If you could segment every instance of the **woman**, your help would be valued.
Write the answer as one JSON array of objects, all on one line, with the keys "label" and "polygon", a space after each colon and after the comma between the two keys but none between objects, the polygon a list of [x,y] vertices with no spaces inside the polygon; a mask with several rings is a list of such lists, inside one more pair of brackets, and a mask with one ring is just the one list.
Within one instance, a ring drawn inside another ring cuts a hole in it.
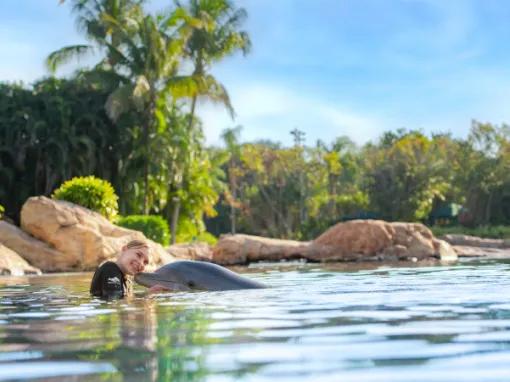
[{"label": "woman", "polygon": [[[132,276],[143,271],[149,262],[149,247],[146,242],[139,240],[132,240],[123,247],[116,261],[108,261],[102,264],[96,271],[91,281],[90,293],[95,296],[105,298],[121,298],[131,293],[131,280],[127,279],[127,275]],[[158,291],[158,288],[154,288],[153,292]]]}]

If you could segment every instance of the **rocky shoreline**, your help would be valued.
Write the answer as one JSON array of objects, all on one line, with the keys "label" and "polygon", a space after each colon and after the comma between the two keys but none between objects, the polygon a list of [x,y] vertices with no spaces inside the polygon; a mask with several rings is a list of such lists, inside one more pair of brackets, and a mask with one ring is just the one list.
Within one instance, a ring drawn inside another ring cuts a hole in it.
[{"label": "rocky shoreline", "polygon": [[146,239],[142,233],[116,226],[100,215],[83,207],[67,202],[53,200],[42,196],[29,198],[21,210],[21,227],[0,220],[0,274],[9,275],[38,274],[43,273],[93,271],[101,262],[114,258],[123,245],[132,239],[143,239],[148,241],[151,248],[152,258],[150,267],[155,268],[178,259],[187,259],[208,261],[224,265],[242,265],[259,261],[276,261],[302,259],[309,262],[348,262],[371,261],[386,262],[405,261],[440,260],[455,261],[459,256],[480,257],[510,257],[510,241],[487,240],[463,235],[447,235],[439,239],[434,237],[429,228],[417,223],[392,223],[375,220],[356,220],[337,224],[310,242],[273,239],[247,235],[223,235],[214,247],[199,243],[174,245],[164,248],[159,244]]},{"label": "rocky shoreline", "polygon": [[510,240],[496,239],[484,239],[476,236],[453,234],[448,235],[444,235],[441,239],[449,243],[457,253],[459,257],[469,257],[492,258],[510,258]]}]

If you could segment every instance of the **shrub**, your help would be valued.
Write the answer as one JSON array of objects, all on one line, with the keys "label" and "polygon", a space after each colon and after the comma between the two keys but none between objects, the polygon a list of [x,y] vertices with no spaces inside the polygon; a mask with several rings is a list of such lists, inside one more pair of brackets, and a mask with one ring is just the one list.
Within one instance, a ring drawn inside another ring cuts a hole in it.
[{"label": "shrub", "polygon": [[108,181],[97,178],[93,176],[76,177],[63,183],[58,189],[54,191],[52,198],[60,200],[63,200],[77,204],[97,212],[104,216],[110,220],[114,219],[118,212],[118,198],[113,187]]},{"label": "shrub", "polygon": [[214,245],[216,244],[218,240],[216,236],[215,236],[209,232],[205,231],[207,232],[203,232],[196,237],[196,241],[200,242],[204,242],[210,245]]},{"label": "shrub", "polygon": [[152,215],[128,215],[130,216],[119,217],[116,223],[120,226],[142,232],[146,237],[165,246],[169,244],[170,238],[169,227],[167,221],[160,216]]},{"label": "shrub", "polygon": [[213,245],[217,243],[217,238],[213,235],[205,230],[204,224],[201,222],[197,224],[194,224],[191,219],[181,216],[178,223],[177,232],[176,243],[204,242]]},{"label": "shrub", "polygon": [[4,208],[0,203],[0,219],[2,219],[3,215],[4,211],[5,212]]}]

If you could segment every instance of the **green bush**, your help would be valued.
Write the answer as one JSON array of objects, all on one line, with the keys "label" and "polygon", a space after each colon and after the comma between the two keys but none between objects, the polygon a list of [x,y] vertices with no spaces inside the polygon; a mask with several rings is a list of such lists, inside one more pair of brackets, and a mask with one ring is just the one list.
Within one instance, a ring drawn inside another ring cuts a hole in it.
[{"label": "green bush", "polygon": [[63,200],[77,204],[97,212],[112,221],[118,213],[118,198],[113,187],[108,181],[97,178],[93,176],[76,177],[63,183],[58,189],[54,191],[52,198],[60,200]]},{"label": "green bush", "polygon": [[128,215],[130,216],[119,217],[116,223],[120,226],[135,230],[140,231],[148,238],[165,246],[169,244],[170,240],[170,233],[168,223],[161,216],[151,215]]},{"label": "green bush", "polygon": [[214,245],[217,243],[218,239],[212,234],[206,231],[207,232],[198,233],[197,235],[181,234],[178,231],[176,241],[178,243],[191,243],[195,242],[206,243],[210,245]]},{"label": "green bush", "polygon": [[3,215],[4,211],[5,212],[4,208],[0,203],[0,219],[2,219]]},{"label": "green bush", "polygon": [[210,245],[214,245],[216,244],[218,240],[216,236],[215,236],[209,232],[203,232],[196,237],[196,241],[200,242],[204,242]]},{"label": "green bush", "polygon": [[198,224],[194,224],[191,219],[185,217],[181,217],[178,224],[176,242],[179,243],[205,242],[211,245],[215,245],[218,239],[213,235],[205,230],[203,222],[201,222]]},{"label": "green bush", "polygon": [[440,236],[448,234],[459,234],[475,236],[483,238],[504,239],[510,239],[510,226],[483,226],[472,228],[465,227],[461,226],[432,226],[430,228],[435,236]]}]

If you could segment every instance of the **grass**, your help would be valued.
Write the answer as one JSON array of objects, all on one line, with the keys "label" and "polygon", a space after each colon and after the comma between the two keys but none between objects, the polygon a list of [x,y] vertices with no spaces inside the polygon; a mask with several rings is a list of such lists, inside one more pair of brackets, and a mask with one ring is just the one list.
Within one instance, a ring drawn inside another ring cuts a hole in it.
[{"label": "grass", "polygon": [[470,228],[461,226],[432,226],[430,228],[435,236],[440,236],[448,234],[459,234],[475,236],[483,238],[504,239],[510,239],[510,226],[482,226],[474,228]]}]

